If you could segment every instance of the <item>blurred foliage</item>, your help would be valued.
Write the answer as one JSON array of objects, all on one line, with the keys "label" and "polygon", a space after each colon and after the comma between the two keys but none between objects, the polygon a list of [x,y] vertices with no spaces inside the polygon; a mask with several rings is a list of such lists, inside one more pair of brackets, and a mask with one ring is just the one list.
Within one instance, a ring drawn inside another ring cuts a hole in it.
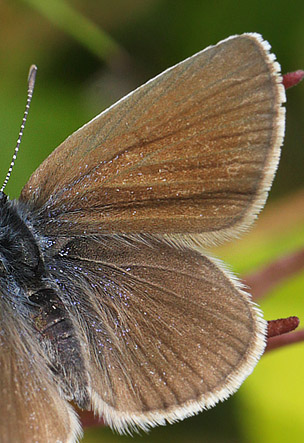
[{"label": "blurred foliage", "polygon": [[[118,0],[114,2],[89,0],[50,1],[36,0],[3,0],[0,4],[1,23],[0,34],[0,117],[2,160],[1,172],[4,179],[18,134],[26,95],[26,79],[29,66],[35,62],[38,66],[37,84],[20,154],[7,189],[11,197],[17,197],[28,177],[39,164],[65,137],[117,99],[164,69],[205,47],[233,34],[251,31],[260,32],[271,44],[284,72],[304,68],[304,2],[299,0],[287,3],[282,0],[247,1],[147,0]],[[131,441],[152,442],[272,442],[301,441],[304,435],[303,412],[303,372],[304,366],[303,345],[296,345],[264,356],[253,374],[234,397],[212,410],[173,426],[155,429],[148,436],[136,437]],[[288,205],[293,194],[303,186],[304,142],[304,84],[288,91],[286,138],[279,170],[270,196],[271,200],[285,197],[286,202],[276,210],[276,203],[264,212],[272,215],[267,225],[263,215],[250,235],[217,251],[238,272],[244,272],[268,262],[275,257],[300,246],[303,241],[303,199],[292,207]],[[303,276],[296,276],[274,291],[262,304],[267,318],[303,314]],[[116,436],[107,428],[87,430],[84,442],[123,442],[130,438]]]}]

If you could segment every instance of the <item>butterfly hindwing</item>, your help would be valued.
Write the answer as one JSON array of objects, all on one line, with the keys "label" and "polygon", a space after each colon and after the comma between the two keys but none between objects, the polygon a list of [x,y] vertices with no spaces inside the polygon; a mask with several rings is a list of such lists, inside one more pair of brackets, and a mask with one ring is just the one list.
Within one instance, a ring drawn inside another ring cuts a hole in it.
[{"label": "butterfly hindwing", "polygon": [[220,264],[192,249],[148,236],[113,236],[109,235],[92,238],[76,238],[69,241],[55,258],[57,268],[62,270],[61,275],[57,272],[52,274],[67,297],[65,304],[73,306],[71,314],[74,319],[78,318],[78,327],[86,338],[88,354],[85,359],[90,377],[92,399],[95,410],[102,414],[108,422],[121,431],[134,424],[143,427],[183,418],[211,405],[233,393],[253,368],[264,348],[265,323],[249,297]]},{"label": "butterfly hindwing", "polygon": [[34,442],[45,443],[52,443],[56,442],[73,443],[81,434],[81,429],[75,413],[72,408],[63,397],[54,381],[47,362],[34,339],[27,322],[20,315],[18,323],[15,322],[15,313],[4,301],[1,305],[0,316],[1,333],[0,338],[0,408],[1,412],[0,429],[0,440],[4,443],[30,443]]}]

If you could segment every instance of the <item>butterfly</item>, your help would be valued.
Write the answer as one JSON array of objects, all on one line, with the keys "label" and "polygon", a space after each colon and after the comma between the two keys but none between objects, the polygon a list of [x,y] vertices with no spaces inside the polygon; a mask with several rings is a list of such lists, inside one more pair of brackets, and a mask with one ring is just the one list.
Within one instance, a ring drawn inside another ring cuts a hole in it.
[{"label": "butterfly", "polygon": [[220,261],[209,256],[204,248],[236,237],[250,226],[265,203],[278,163],[284,132],[284,90],[278,64],[260,35],[251,33],[231,37],[200,52],[162,73],[122,99],[71,135],[38,167],[22,190],[20,199],[11,201],[2,190],[0,196],[0,433],[2,442],[76,442],[81,435],[79,420],[70,402],[85,410],[91,409],[119,432],[174,422],[211,407],[236,391],[255,366],[265,348],[266,324],[259,309],[237,279]]}]

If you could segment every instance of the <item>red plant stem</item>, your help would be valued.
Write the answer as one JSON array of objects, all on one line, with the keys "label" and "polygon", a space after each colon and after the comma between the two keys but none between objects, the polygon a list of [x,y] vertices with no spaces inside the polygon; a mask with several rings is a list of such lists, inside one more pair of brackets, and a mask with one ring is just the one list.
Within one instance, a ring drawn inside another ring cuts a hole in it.
[{"label": "red plant stem", "polygon": [[298,317],[290,317],[276,320],[268,321],[268,325],[267,344],[265,352],[271,350],[276,349],[280,347],[304,341],[304,329],[292,333],[290,332],[298,327],[300,321]]},{"label": "red plant stem", "polygon": [[298,70],[293,72],[284,74],[283,77],[283,84],[285,88],[286,89],[287,89],[298,84],[304,77],[304,71],[302,70]]},{"label": "red plant stem", "polygon": [[268,331],[267,336],[268,340],[273,337],[279,336],[288,332],[292,331],[297,328],[300,322],[299,318],[294,316],[292,317],[291,317],[275,320],[268,321]]},{"label": "red plant stem", "polygon": [[75,407],[76,411],[78,414],[80,418],[83,429],[84,428],[99,427],[104,426],[104,421],[95,416],[93,412],[91,411],[83,411]]},{"label": "red plant stem", "polygon": [[267,346],[265,352],[279,348],[285,346],[297,343],[304,341],[304,329],[301,329],[301,330],[290,333],[275,337],[269,339],[267,343]]},{"label": "red plant stem", "polygon": [[274,287],[282,281],[303,269],[304,269],[304,249],[303,249],[279,258],[267,266],[248,275],[243,278],[243,282],[248,286],[254,300],[257,300],[265,295]]}]

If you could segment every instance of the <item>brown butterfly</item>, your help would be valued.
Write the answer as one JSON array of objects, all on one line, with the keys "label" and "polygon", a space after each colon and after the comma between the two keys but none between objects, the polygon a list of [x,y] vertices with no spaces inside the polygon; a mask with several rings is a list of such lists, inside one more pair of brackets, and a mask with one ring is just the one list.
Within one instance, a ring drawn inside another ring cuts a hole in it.
[{"label": "brown butterfly", "polygon": [[70,400],[83,409],[92,409],[119,432],[136,427],[146,429],[156,425],[183,419],[211,406],[233,394],[253,369],[264,350],[266,325],[259,310],[237,280],[219,261],[207,256],[202,248],[235,237],[250,226],[264,204],[278,164],[284,129],[284,93],[278,65],[269,51],[269,45],[257,34],[245,34],[229,38],[196,54],[166,71],[131,93],[70,136],[36,170],[23,189],[19,200],[11,201],[0,191],[0,282],[1,286],[0,333],[0,442],[75,442],[82,433]]}]

